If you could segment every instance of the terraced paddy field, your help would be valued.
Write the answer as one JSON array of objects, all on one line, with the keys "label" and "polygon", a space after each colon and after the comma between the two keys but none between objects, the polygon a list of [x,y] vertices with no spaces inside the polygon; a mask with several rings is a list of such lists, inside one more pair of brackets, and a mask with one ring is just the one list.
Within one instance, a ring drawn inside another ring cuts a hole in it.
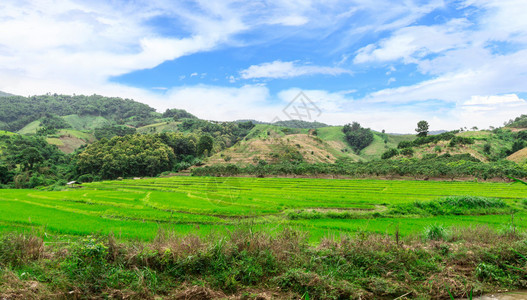
[{"label": "terraced paddy field", "polygon": [[161,229],[184,234],[189,233],[206,234],[212,231],[231,231],[241,226],[248,226],[274,233],[287,226],[309,232],[311,241],[316,242],[325,236],[346,233],[375,232],[392,235],[397,231],[402,235],[419,234],[429,225],[466,226],[487,225],[498,230],[513,227],[520,229],[527,227],[527,214],[525,209],[527,202],[527,187],[520,184],[463,182],[355,180],[315,179],[180,177],[100,182],[87,184],[82,187],[63,191],[17,190],[0,190],[0,231],[25,231],[35,229],[50,233],[73,235],[106,234],[111,233],[124,239],[152,240]]}]

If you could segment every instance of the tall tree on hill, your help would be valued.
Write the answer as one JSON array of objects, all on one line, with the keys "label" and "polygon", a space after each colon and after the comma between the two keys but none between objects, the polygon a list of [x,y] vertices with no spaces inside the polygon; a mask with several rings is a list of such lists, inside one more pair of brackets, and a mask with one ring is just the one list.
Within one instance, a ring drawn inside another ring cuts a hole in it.
[{"label": "tall tree on hill", "polygon": [[425,137],[428,135],[429,125],[427,121],[423,120],[422,120],[417,123],[417,128],[415,129],[418,134],[416,135],[419,137]]}]

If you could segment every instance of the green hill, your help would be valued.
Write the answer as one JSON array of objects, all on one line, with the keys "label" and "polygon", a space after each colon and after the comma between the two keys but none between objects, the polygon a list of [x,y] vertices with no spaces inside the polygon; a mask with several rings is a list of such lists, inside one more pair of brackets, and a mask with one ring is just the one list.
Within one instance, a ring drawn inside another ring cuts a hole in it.
[{"label": "green hill", "polygon": [[331,126],[319,128],[315,130],[269,125],[257,124],[244,139],[232,147],[224,150],[210,157],[207,164],[222,164],[226,163],[245,164],[253,164],[262,161],[273,163],[288,160],[304,161],[311,163],[332,163],[340,159],[346,159],[354,161],[366,161],[380,158],[383,152],[390,147],[396,147],[400,141],[416,139],[414,135],[392,135],[374,132],[374,140],[370,145],[356,154],[347,143],[341,126]]},{"label": "green hill", "polygon": [[[27,97],[15,96],[0,97],[0,129],[12,131],[16,131],[20,130],[30,123],[39,119],[47,115],[66,116],[76,115],[82,117],[92,117],[94,118],[90,120],[101,121],[94,117],[103,117],[111,122],[117,122],[137,126],[141,126],[152,123],[155,119],[161,117],[161,114],[155,112],[155,109],[145,104],[137,102],[132,100],[113,97],[105,97],[97,95],[87,96],[80,95],[76,96],[50,94],[45,95]],[[87,128],[92,128],[98,124],[87,125],[85,121],[81,121],[81,126]],[[77,125],[77,119],[69,117],[70,121]]]}]

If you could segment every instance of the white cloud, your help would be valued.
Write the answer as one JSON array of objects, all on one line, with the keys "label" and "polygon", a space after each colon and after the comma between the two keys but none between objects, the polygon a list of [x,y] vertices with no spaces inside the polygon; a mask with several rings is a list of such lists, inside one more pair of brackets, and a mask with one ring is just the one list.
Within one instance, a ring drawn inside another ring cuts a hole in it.
[{"label": "white cloud", "polygon": [[473,105],[489,105],[512,104],[514,103],[519,104],[525,104],[525,100],[521,99],[515,94],[509,94],[505,95],[477,96],[472,96],[471,99],[462,104],[466,106]]},{"label": "white cloud", "polygon": [[286,16],[277,18],[271,21],[270,24],[279,24],[289,26],[300,26],[305,24],[309,21],[307,17],[296,15],[289,15],[291,16]]},{"label": "white cloud", "polygon": [[165,95],[160,106],[168,108],[176,107],[185,109],[200,117],[205,119],[227,121],[231,120],[252,118],[269,121],[277,111],[277,108],[270,104],[270,98],[269,91],[265,86],[252,85],[248,85],[237,88],[233,88],[204,85],[198,85],[171,89]]},{"label": "white cloud", "polygon": [[470,25],[466,20],[460,19],[455,19],[443,25],[433,26],[415,26],[405,27],[394,32],[392,36],[383,40],[376,44],[370,44],[358,50],[357,54],[354,60],[355,63],[377,62],[392,61],[402,59],[407,63],[414,62],[428,54],[441,52],[450,49],[464,47],[467,39],[466,33],[462,30]]},{"label": "white cloud", "polygon": [[[237,18],[208,20],[201,16],[195,15],[194,22],[200,23],[186,37],[176,38],[160,36],[153,27],[144,24],[153,17],[164,15],[167,11],[141,3],[119,3],[63,1],[59,4],[49,1],[36,1],[24,2],[7,0],[1,4],[0,15],[0,54],[0,70],[9,80],[0,83],[0,89],[7,90],[21,94],[34,93],[44,93],[55,88],[56,84],[45,86],[46,82],[61,82],[65,86],[103,87],[110,77],[125,74],[135,70],[152,68],[165,61],[198,52],[211,50],[218,45],[227,41],[232,35],[245,29]],[[32,79],[41,79],[40,84],[17,87],[13,82],[32,82]],[[172,10],[177,10],[177,5],[172,5]]]},{"label": "white cloud", "polygon": [[342,68],[336,67],[329,67],[305,65],[298,66],[293,62],[283,62],[278,60],[269,63],[265,63],[258,65],[253,65],[244,70],[240,71],[240,74],[243,79],[262,78],[291,78],[306,75],[323,74],[330,75],[351,74],[351,72]]}]

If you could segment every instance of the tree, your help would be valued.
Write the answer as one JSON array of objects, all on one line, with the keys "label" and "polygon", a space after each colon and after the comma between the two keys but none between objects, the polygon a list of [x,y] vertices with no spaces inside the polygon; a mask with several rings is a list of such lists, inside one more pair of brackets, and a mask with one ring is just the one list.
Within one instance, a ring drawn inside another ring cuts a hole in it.
[{"label": "tree", "polygon": [[34,168],[35,164],[42,162],[44,159],[37,148],[33,147],[31,147],[23,150],[22,151],[18,157],[18,162],[23,165],[25,170],[31,170]]},{"label": "tree", "polygon": [[425,137],[428,135],[429,125],[427,121],[423,120],[422,120],[417,123],[417,127],[416,132],[418,132],[417,136],[420,137]]},{"label": "tree", "polygon": [[206,135],[202,135],[199,140],[197,146],[197,151],[199,155],[204,155],[206,156],[211,153],[211,152],[213,148],[213,144],[214,142],[211,136],[204,134]]},{"label": "tree", "polygon": [[353,124],[346,124],[342,130],[348,143],[357,154],[363,149],[372,143],[373,139],[373,134],[370,129],[366,128],[362,128],[360,124],[356,122],[351,123]]}]

